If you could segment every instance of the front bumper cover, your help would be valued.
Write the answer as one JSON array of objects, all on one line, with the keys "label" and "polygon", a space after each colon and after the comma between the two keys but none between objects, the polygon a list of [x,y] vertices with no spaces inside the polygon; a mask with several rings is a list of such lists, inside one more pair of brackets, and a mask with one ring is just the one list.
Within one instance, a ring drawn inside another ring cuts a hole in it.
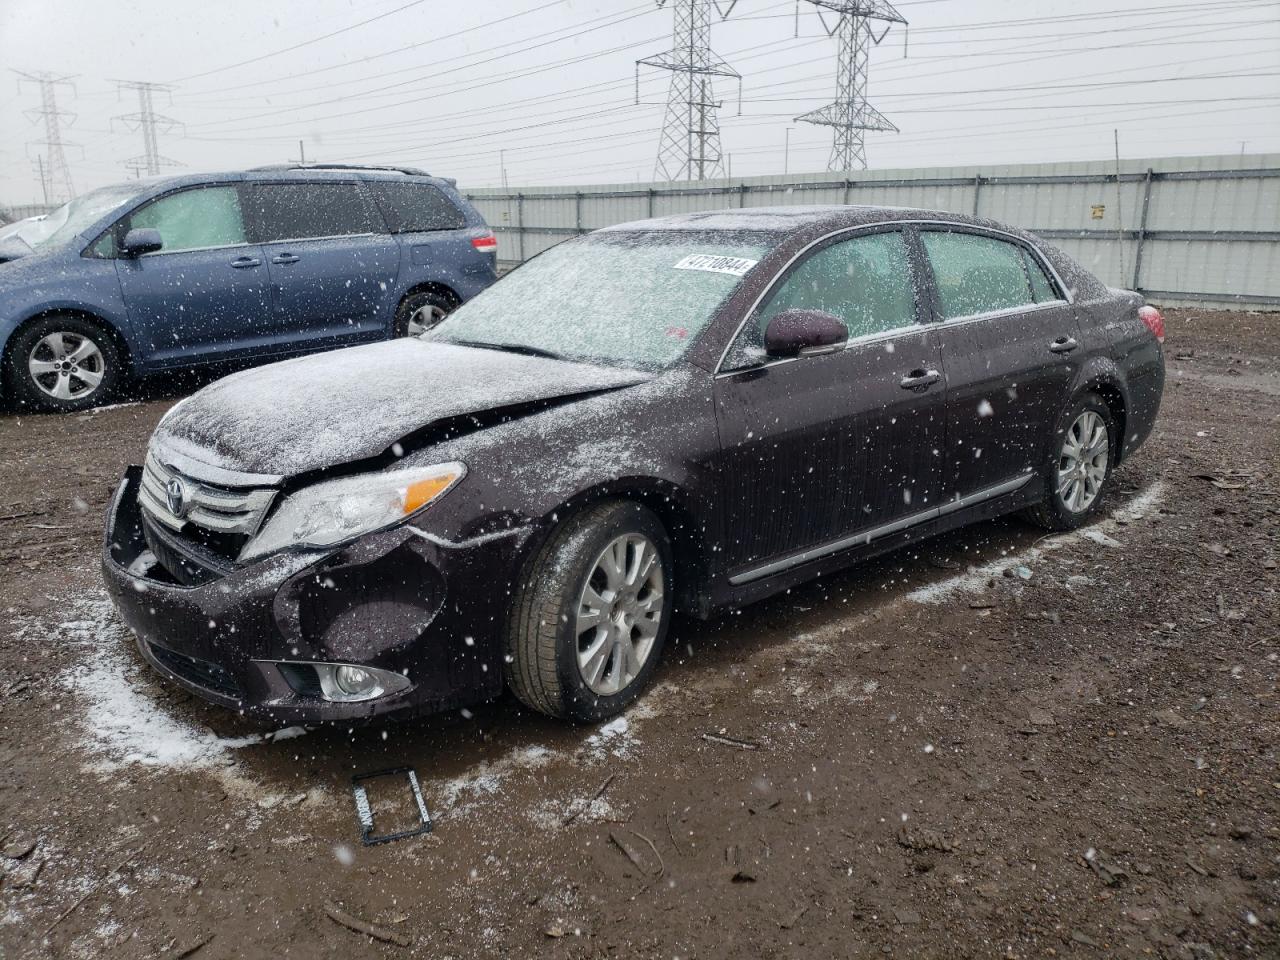
[{"label": "front bumper cover", "polygon": [[[104,579],[117,611],[136,636],[140,652],[159,672],[209,701],[268,721],[295,723],[353,722],[391,715],[406,716],[449,710],[498,695],[502,687],[501,632],[504,616],[494,599],[507,596],[520,551],[533,529],[521,526],[458,543],[425,534],[408,525],[372,534],[332,551],[283,551],[194,586],[177,583],[159,563],[151,567],[137,497],[142,468],[129,467],[109,507],[102,564]],[[366,702],[330,702],[277,667],[280,662],[348,662],[401,673],[411,681],[407,690]]]}]

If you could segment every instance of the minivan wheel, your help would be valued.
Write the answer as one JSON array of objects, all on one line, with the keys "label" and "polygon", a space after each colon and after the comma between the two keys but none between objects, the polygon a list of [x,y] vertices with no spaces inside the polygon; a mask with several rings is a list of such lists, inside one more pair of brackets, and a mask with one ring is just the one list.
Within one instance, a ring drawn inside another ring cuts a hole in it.
[{"label": "minivan wheel", "polygon": [[21,329],[12,342],[6,357],[6,378],[18,402],[31,409],[58,412],[74,412],[99,404],[111,397],[119,383],[121,368],[120,352],[112,337],[97,323],[72,315],[48,315]]},{"label": "minivan wheel", "polygon": [[457,302],[442,294],[429,291],[422,291],[407,295],[401,302],[396,312],[394,337],[416,337],[434,328],[450,313],[456,308]]},{"label": "minivan wheel", "polygon": [[1100,396],[1090,393],[1081,397],[1066,414],[1054,439],[1054,455],[1045,472],[1045,495],[1043,501],[1029,511],[1030,519],[1050,530],[1071,530],[1083,525],[1099,512],[1109,484],[1116,446],[1115,428],[1110,410]]},{"label": "minivan wheel", "polygon": [[524,582],[517,592],[507,634],[505,675],[508,685],[523,703],[543,713],[580,722],[595,722],[620,713],[648,684],[661,656],[672,614],[672,560],[669,540],[657,516],[639,504],[612,500],[575,515],[558,528],[526,567]]}]

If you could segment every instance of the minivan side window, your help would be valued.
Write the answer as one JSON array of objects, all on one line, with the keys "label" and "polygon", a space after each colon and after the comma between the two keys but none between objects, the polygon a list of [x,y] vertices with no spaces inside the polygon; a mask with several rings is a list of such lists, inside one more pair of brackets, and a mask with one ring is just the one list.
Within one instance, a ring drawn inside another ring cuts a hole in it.
[{"label": "minivan side window", "polygon": [[359,235],[387,232],[379,214],[360,184],[349,182],[270,183],[247,183],[246,190],[252,236],[256,243]]},{"label": "minivan side window", "polygon": [[845,321],[851,339],[915,325],[918,321],[914,283],[906,238],[901,231],[868,233],[823,247],[800,262],[780,283],[747,325],[726,361],[726,368],[738,368],[763,358],[764,331],[773,317],[787,309],[814,309],[830,313]]},{"label": "minivan side window", "polygon": [[239,245],[247,242],[239,195],[235,186],[211,186],[186,190],[161,197],[134,211],[125,218],[124,229],[153,228],[159,231],[163,245],[160,253],[171,253],[197,249]]},{"label": "minivan side window", "polygon": [[372,181],[368,184],[377,196],[392,233],[405,233],[460,229],[465,226],[465,219],[462,214],[443,192],[431,184],[408,182]]},{"label": "minivan side window", "polygon": [[1023,258],[1021,246],[979,234],[924,231],[921,236],[934,276],[940,308],[946,320],[1030,305],[1036,302]]}]

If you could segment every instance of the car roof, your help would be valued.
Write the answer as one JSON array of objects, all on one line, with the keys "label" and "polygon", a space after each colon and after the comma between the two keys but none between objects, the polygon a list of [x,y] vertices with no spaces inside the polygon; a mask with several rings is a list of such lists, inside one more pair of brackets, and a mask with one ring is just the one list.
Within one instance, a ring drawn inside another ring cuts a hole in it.
[{"label": "car roof", "polygon": [[604,228],[600,232],[706,231],[755,232],[786,236],[801,232],[819,232],[892,221],[939,221],[994,229],[1032,240],[1027,232],[993,221],[940,210],[882,205],[795,205],[748,207],[687,213],[624,223]]},{"label": "car roof", "polygon": [[454,181],[450,178],[437,177],[415,168],[400,168],[310,165],[304,166],[284,164],[240,170],[145,177],[137,181],[124,181],[124,183],[138,183],[140,190],[159,193],[179,187],[218,183],[242,182],[248,180],[317,180],[348,179],[401,181],[411,180],[453,185]]}]

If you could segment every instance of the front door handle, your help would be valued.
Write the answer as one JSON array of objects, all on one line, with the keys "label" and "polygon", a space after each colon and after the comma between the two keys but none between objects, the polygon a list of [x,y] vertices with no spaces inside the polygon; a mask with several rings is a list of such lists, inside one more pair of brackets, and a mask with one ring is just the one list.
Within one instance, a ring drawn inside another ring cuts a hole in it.
[{"label": "front door handle", "polygon": [[1058,353],[1066,353],[1076,349],[1079,345],[1076,339],[1066,336],[1057,338],[1049,347],[1051,352]]},{"label": "front door handle", "polygon": [[297,262],[300,258],[296,255],[289,253],[284,253],[273,257],[271,262],[274,264],[289,264]]},{"label": "front door handle", "polygon": [[261,260],[257,258],[246,256],[242,256],[233,260],[230,264],[233,268],[240,269],[256,267],[261,264]]},{"label": "front door handle", "polygon": [[900,380],[900,386],[904,389],[911,389],[926,388],[942,379],[939,371],[935,369],[920,369],[912,371]]}]

